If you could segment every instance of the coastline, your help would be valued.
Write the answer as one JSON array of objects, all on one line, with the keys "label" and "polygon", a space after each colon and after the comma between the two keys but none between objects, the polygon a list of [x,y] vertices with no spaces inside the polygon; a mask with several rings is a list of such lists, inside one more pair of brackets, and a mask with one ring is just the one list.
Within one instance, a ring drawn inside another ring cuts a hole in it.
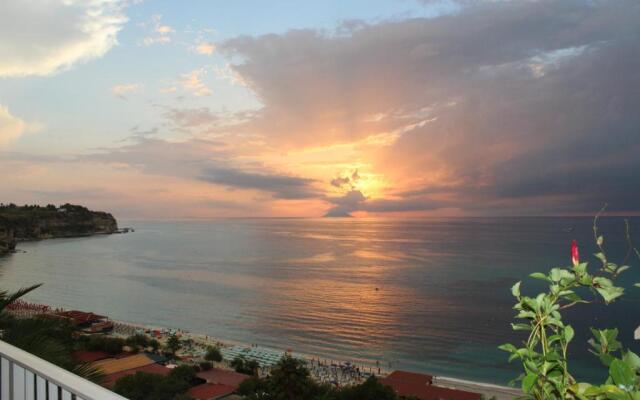
[{"label": "coastline", "polygon": [[[245,349],[257,349],[275,354],[282,354],[289,353],[293,356],[304,360],[309,364],[313,379],[320,381],[320,377],[313,374],[316,368],[329,369],[335,367],[348,365],[352,368],[361,368],[362,375],[358,375],[354,380],[341,383],[346,385],[360,383],[367,374],[367,368],[370,374],[383,378],[394,371],[379,365],[379,372],[374,368],[364,364],[353,363],[352,360],[334,359],[330,363],[319,355],[297,352],[241,342],[180,329],[153,325],[148,325],[121,320],[109,319],[113,324],[113,330],[107,334],[124,338],[141,332],[153,336],[158,331],[158,340],[162,343],[172,334],[177,334],[183,339],[190,340],[203,350],[211,346],[215,346],[231,350],[234,347],[241,347]],[[522,394],[520,390],[502,385],[444,376],[433,375],[433,384],[442,387],[478,393],[488,398],[494,397],[498,400],[510,400]],[[31,317],[56,310],[60,311],[65,309],[45,305],[28,303],[32,307],[10,310],[18,317]],[[226,358],[222,364],[228,369],[232,369],[229,364],[230,360]],[[185,358],[199,358],[191,353]],[[268,371],[269,366],[264,366],[262,372]]]},{"label": "coastline", "polygon": [[[522,392],[516,388],[496,384],[444,376],[439,376],[433,375],[433,384],[443,387],[479,393],[488,398],[494,397],[498,400],[510,400],[517,396],[521,396]],[[168,330],[173,331],[178,330],[183,337],[187,338],[206,346],[212,346],[221,345],[225,347],[239,346],[249,348],[256,345],[251,345],[246,343],[183,330],[157,326],[147,325],[120,320],[111,320],[114,324],[118,324],[136,329],[149,330]],[[293,353],[293,355],[306,361],[318,360],[323,358],[322,356],[298,352]],[[381,374],[374,374],[380,377],[384,377],[394,371],[381,367]],[[339,364],[351,363],[349,360],[332,360]],[[266,347],[265,348],[285,353],[285,350]]]}]

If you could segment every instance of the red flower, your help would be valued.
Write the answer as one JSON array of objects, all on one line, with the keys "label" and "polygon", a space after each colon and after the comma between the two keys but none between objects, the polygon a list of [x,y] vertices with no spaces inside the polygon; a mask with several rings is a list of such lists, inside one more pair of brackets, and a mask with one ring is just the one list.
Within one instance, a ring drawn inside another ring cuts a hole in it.
[{"label": "red flower", "polygon": [[577,244],[576,240],[572,240],[571,249],[571,254],[573,265],[576,266],[579,264],[579,253]]}]

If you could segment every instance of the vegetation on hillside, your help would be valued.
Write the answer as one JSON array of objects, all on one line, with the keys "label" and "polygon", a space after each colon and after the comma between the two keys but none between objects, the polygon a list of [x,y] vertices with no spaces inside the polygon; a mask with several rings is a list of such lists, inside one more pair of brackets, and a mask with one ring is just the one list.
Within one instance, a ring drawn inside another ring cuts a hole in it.
[{"label": "vegetation on hillside", "polygon": [[50,204],[46,206],[30,205],[18,206],[14,204],[0,204],[0,221],[2,230],[10,230],[17,240],[23,240],[40,239],[54,237],[83,236],[98,233],[111,233],[117,231],[117,222],[111,214],[104,212],[92,211],[85,207],[79,205],[65,204],[59,207]]}]

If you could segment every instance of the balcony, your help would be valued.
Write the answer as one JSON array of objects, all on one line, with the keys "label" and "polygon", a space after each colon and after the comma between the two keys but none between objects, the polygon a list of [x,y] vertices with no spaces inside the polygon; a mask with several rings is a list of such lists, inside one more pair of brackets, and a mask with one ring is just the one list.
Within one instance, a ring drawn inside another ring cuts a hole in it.
[{"label": "balcony", "polygon": [[0,400],[126,400],[125,398],[59,367],[0,340]]}]

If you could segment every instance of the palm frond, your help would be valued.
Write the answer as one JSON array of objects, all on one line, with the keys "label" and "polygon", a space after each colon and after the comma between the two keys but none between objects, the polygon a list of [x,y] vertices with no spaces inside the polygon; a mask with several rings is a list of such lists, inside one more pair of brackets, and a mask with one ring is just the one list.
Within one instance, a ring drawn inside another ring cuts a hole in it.
[{"label": "palm frond", "polygon": [[4,310],[9,304],[13,303],[23,296],[36,289],[43,285],[41,283],[34,285],[28,287],[22,288],[13,293],[9,293],[6,291],[0,291],[0,313],[4,311]]}]

